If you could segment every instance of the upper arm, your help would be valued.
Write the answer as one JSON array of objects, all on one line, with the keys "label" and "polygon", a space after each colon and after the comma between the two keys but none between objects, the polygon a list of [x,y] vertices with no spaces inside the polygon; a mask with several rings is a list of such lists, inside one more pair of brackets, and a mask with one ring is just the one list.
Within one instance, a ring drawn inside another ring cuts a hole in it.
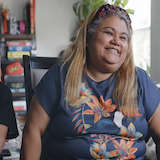
[{"label": "upper arm", "polygon": [[138,92],[138,98],[143,101],[142,102],[144,107],[145,115],[148,122],[154,114],[157,109],[157,108],[160,103],[160,90],[155,84],[153,80],[148,76],[146,72],[142,70],[138,70],[138,85],[139,83]]},{"label": "upper arm", "polygon": [[8,129],[8,127],[4,125],[1,125],[0,123],[0,153],[2,151],[3,145],[5,141],[7,135]]},{"label": "upper arm", "polygon": [[43,134],[48,124],[50,119],[48,115],[39,102],[36,96],[33,96],[30,109],[27,116],[27,120],[25,126],[25,131],[26,129],[28,130],[33,129],[39,131],[41,135]]},{"label": "upper arm", "polygon": [[159,104],[156,110],[150,119],[149,122],[150,127],[155,133],[156,134],[159,136],[160,136],[160,124],[159,126],[160,122],[160,104]]}]

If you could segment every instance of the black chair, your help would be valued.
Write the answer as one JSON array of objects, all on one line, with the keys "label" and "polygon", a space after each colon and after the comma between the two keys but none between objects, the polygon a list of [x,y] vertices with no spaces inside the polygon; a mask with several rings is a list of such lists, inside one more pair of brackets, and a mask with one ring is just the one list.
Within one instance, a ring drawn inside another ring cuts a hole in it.
[{"label": "black chair", "polygon": [[[24,55],[23,58],[24,75],[25,89],[26,99],[27,111],[28,111],[33,94],[33,89],[34,87],[39,81],[47,70],[54,64],[58,62],[58,58],[56,57],[35,57]],[[36,78],[35,74],[38,74],[38,80],[35,80]],[[32,72],[35,71],[37,72]]]},{"label": "black chair", "polygon": [[[33,94],[33,89],[43,76],[45,73],[51,66],[59,61],[57,57],[35,57],[24,55],[23,58],[24,76],[25,88],[26,102],[27,108],[27,112],[30,106],[31,101]],[[42,145],[41,160],[45,159],[44,158],[45,152],[44,153],[45,148],[44,144],[43,146],[45,139],[45,133],[42,138]],[[38,77],[38,78],[35,76],[36,74]]]}]

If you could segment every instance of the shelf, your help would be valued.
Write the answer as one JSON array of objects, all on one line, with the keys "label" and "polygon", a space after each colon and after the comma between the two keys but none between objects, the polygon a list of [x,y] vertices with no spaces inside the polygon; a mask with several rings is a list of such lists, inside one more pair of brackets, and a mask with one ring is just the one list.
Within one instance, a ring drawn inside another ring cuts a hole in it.
[{"label": "shelf", "polygon": [[20,35],[15,35],[7,34],[3,34],[1,35],[0,36],[0,41],[1,39],[10,40],[33,40],[35,37],[36,36],[31,34],[31,35],[26,34]]},{"label": "shelf", "polygon": [[25,93],[12,93],[12,96],[15,98],[21,98],[25,97]]}]

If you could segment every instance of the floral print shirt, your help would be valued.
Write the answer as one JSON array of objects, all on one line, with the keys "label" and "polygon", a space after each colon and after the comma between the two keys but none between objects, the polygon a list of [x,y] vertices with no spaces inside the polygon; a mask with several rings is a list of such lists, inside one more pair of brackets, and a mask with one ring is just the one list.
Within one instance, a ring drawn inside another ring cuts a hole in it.
[{"label": "floral print shirt", "polygon": [[40,103],[51,119],[46,134],[46,138],[44,142],[47,158],[47,160],[55,159],[74,160],[100,159],[113,160],[131,160],[133,159],[140,160],[144,159],[144,155],[146,151],[145,139],[148,131],[148,121],[154,113],[160,101],[160,90],[155,85],[151,79],[147,76],[146,72],[139,68],[137,68],[138,82],[137,101],[138,99],[138,110],[137,117],[131,118],[126,117],[123,113],[118,110],[118,106],[114,102],[112,96],[116,81],[116,74],[101,82],[96,82],[87,76],[83,78],[79,98],[74,103],[70,103],[69,106],[66,106],[64,95],[64,83],[67,69],[67,65],[61,70],[61,64],[56,64],[45,75],[35,89],[35,93],[38,98]]}]

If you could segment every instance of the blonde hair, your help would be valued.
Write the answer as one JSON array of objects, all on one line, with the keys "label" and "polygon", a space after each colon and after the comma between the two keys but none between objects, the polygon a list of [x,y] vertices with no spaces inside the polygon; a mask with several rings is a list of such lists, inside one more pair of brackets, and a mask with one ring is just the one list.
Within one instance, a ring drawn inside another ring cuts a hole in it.
[{"label": "blonde hair", "polygon": [[[82,23],[77,32],[76,38],[75,39],[68,47],[64,52],[64,56],[63,58],[64,64],[68,62],[69,64],[69,68],[66,76],[65,83],[65,94],[66,102],[73,102],[79,97],[80,93],[81,82],[83,74],[85,74],[87,64],[86,55],[86,46],[87,28],[88,26],[92,21],[98,9],[97,9],[90,15],[85,23]],[[136,116],[138,111],[137,102],[137,81],[134,63],[133,61],[133,57],[131,41],[131,36],[133,35],[130,35],[129,43],[129,47],[127,56],[124,62],[117,72],[117,81],[116,85],[114,89],[113,96],[114,101],[118,106],[122,106],[118,109],[121,110],[126,116],[130,117],[134,117]],[[130,24],[130,29],[130,33],[132,33],[132,29]]]},{"label": "blonde hair", "polygon": [[113,94],[113,98],[115,102],[119,107],[119,111],[120,109],[123,113],[123,114],[129,117],[134,117],[138,115],[138,111],[137,96],[137,76],[135,67],[134,62],[131,39],[132,35],[132,29],[130,25],[130,33],[131,35],[129,39],[129,44],[128,53],[126,58],[124,62],[118,71],[117,76],[117,81]]}]

